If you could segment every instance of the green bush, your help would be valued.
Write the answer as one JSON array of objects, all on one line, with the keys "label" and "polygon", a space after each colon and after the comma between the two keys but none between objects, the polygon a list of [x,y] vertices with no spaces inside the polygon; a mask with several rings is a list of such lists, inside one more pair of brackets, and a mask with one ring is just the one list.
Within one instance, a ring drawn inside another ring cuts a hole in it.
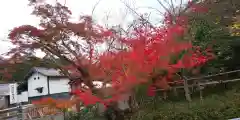
[{"label": "green bush", "polygon": [[93,106],[89,106],[91,107],[87,107],[83,109],[79,112],[70,112],[66,113],[66,119],[64,120],[101,120],[103,119],[99,116],[97,114],[96,108]]},{"label": "green bush", "polygon": [[79,112],[77,113],[73,112],[69,112],[66,118],[66,120],[93,120],[94,116],[92,112],[85,112],[87,113],[83,112]]}]

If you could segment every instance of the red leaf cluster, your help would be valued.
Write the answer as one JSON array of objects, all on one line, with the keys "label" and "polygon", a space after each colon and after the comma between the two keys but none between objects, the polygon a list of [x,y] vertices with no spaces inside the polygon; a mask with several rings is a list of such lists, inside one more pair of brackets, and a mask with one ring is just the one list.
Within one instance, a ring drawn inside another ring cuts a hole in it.
[{"label": "red leaf cluster", "polygon": [[152,85],[150,85],[147,90],[147,95],[150,96],[155,96],[156,94],[156,87]]},{"label": "red leaf cluster", "polygon": [[101,102],[102,100],[97,97],[91,94],[93,93],[90,91],[84,91],[84,92],[78,89],[78,90],[73,91],[72,93],[78,96],[83,103],[83,104],[87,106],[90,105],[96,104],[97,102]]},{"label": "red leaf cluster", "polygon": [[12,30],[9,34],[8,37],[9,35],[9,39],[14,40],[15,40],[18,35],[25,33],[29,34],[29,36],[35,36],[33,37],[37,36],[39,37],[39,36],[43,35],[43,32],[37,28],[33,26],[29,25],[25,25],[23,26],[17,27]]},{"label": "red leaf cluster", "polygon": [[[112,87],[115,89],[118,94],[117,95],[125,92],[130,90],[137,85],[145,83],[150,82],[151,78],[154,73],[154,69],[163,70],[168,71],[168,75],[169,79],[165,77],[156,81],[155,86],[164,89],[169,89],[169,83],[171,79],[171,75],[180,69],[184,68],[187,69],[202,65],[206,63],[212,57],[202,53],[204,52],[194,48],[189,40],[185,41],[181,41],[177,39],[185,34],[186,29],[185,25],[181,22],[181,24],[175,24],[173,25],[169,24],[165,27],[151,29],[149,28],[142,28],[136,29],[132,34],[135,36],[130,38],[126,37],[120,40],[130,49],[113,53],[114,52],[106,52],[99,56],[98,63],[90,65],[89,70],[92,76],[99,78],[110,78]],[[75,94],[78,95],[85,105],[96,104],[94,103],[101,102],[119,100],[119,96],[118,99],[111,99],[103,100],[95,96],[90,92],[77,91]],[[183,51],[188,51],[176,64],[171,64],[171,56],[175,56]],[[152,86],[150,86],[147,93],[150,96],[154,96],[156,88]],[[186,21],[180,19],[180,21]]]}]

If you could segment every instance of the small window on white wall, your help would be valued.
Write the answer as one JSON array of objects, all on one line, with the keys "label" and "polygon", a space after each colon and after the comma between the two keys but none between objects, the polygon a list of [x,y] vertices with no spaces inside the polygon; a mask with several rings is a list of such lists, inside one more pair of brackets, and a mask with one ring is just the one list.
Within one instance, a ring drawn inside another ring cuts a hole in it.
[{"label": "small window on white wall", "polygon": [[40,93],[44,92],[43,91],[43,87],[39,87],[34,90],[36,90]]},{"label": "small window on white wall", "polygon": [[36,80],[36,77],[34,77],[34,80]]},{"label": "small window on white wall", "polygon": [[37,78],[40,79],[40,77]]}]

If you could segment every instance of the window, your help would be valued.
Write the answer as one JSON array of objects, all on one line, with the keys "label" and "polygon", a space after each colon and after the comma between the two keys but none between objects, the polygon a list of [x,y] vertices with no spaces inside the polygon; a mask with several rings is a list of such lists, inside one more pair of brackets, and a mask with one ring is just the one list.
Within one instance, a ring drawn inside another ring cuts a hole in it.
[{"label": "window", "polygon": [[34,80],[39,79],[40,79],[40,77],[36,77],[38,78],[34,77]]},{"label": "window", "polygon": [[34,90],[36,90],[40,93],[44,92],[43,91],[43,87],[39,87]]}]

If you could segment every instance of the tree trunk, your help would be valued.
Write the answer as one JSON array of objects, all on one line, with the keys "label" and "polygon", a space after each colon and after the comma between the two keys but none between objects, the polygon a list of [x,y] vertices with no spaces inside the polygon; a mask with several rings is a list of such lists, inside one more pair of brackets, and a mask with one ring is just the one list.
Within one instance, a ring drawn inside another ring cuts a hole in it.
[{"label": "tree trunk", "polygon": [[110,105],[112,106],[108,106],[107,110],[105,111],[104,116],[105,116],[107,120],[124,120],[124,116],[123,111],[119,110],[116,105]]},{"label": "tree trunk", "polygon": [[139,107],[137,102],[136,97],[133,93],[129,98],[129,103],[130,111],[135,112]]},{"label": "tree trunk", "polygon": [[131,94],[129,97],[128,102],[129,107],[130,108],[126,109],[123,110],[119,108],[118,104],[116,104],[116,103],[108,107],[108,108],[105,112],[105,116],[107,119],[108,120],[126,120],[131,118],[132,114],[138,110],[138,105],[136,100],[135,95]]}]

